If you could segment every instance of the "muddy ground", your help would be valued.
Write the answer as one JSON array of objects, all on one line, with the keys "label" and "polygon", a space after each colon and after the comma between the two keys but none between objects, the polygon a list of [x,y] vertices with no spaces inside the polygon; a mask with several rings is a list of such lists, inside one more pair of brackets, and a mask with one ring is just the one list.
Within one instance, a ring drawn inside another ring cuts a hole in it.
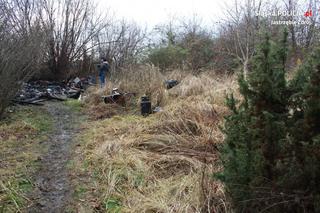
[{"label": "muddy ground", "polygon": [[73,192],[73,188],[71,183],[70,172],[67,167],[69,161],[70,161],[73,154],[74,146],[76,142],[75,137],[78,131],[80,115],[69,107],[60,102],[48,102],[45,106],[50,115],[52,116],[54,124],[52,133],[49,135],[49,139],[43,142],[48,150],[39,160],[40,162],[40,169],[34,174],[35,184],[35,189],[30,196],[31,198],[31,205],[26,212],[39,213],[57,213],[68,211],[67,207],[71,201],[71,197]]}]

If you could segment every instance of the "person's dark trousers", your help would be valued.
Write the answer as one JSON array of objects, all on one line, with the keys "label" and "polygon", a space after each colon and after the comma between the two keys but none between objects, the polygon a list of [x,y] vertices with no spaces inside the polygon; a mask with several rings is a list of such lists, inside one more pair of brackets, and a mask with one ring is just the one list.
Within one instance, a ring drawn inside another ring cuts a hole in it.
[{"label": "person's dark trousers", "polygon": [[100,86],[102,89],[105,85],[105,75],[99,75],[100,81]]}]

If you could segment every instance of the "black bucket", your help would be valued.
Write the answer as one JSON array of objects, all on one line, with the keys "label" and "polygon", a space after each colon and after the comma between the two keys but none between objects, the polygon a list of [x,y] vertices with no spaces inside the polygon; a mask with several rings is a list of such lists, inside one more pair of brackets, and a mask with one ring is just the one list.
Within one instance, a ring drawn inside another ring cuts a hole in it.
[{"label": "black bucket", "polygon": [[144,96],[142,97],[141,98],[141,105],[140,103],[141,109],[141,113],[143,116],[147,116],[152,113],[151,106],[151,102],[149,98],[150,97]]}]

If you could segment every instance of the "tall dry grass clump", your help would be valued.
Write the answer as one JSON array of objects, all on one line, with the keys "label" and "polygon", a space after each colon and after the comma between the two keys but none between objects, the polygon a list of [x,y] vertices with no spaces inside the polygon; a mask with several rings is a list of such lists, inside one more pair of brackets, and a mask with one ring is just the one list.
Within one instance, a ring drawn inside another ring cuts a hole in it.
[{"label": "tall dry grass clump", "polygon": [[195,76],[188,74],[181,76],[179,85],[170,90],[166,90],[163,84],[163,80],[173,78],[178,72],[164,75],[152,68],[130,71],[121,78],[115,79],[115,85],[124,91],[132,91],[138,94],[149,94],[152,98],[153,105],[161,105],[163,111],[144,118],[139,115],[132,113],[117,115],[105,120],[91,122],[82,138],[85,142],[79,152],[85,152],[82,161],[87,163],[83,173],[93,172],[97,175],[85,184],[89,189],[93,182],[97,188],[94,192],[87,190],[80,199],[95,200],[88,205],[80,208],[95,209],[102,212],[110,212],[118,210],[122,212],[227,212],[230,208],[223,191],[223,186],[212,178],[212,174],[220,170],[218,160],[217,145],[223,141],[223,135],[218,126],[222,124],[222,118],[229,112],[224,105],[225,92],[236,90],[234,78],[213,78],[206,74]]},{"label": "tall dry grass clump", "polygon": [[[89,89],[84,96],[84,100],[88,114],[94,119],[100,119],[109,118],[117,114],[125,113],[129,112],[137,114],[139,110],[135,107],[139,104],[139,97],[146,95],[150,97],[152,101],[158,106],[164,104],[166,100],[166,93],[165,89],[164,84],[165,77],[157,68],[149,66],[138,66],[140,67],[131,68],[120,70],[114,73],[107,77],[107,81],[106,86],[102,88],[96,87]],[[122,106],[118,105],[107,105],[103,103],[102,96],[110,95],[113,89],[114,88],[118,88],[120,92],[127,93],[134,93],[134,96],[126,100],[126,104]]]},{"label": "tall dry grass clump", "polygon": [[165,91],[164,82],[166,78],[159,70],[157,67],[147,66],[143,65],[145,66],[140,66],[133,68],[121,70],[116,77],[115,84],[120,90],[128,92],[132,92],[136,93],[138,97],[145,95],[149,96],[153,102],[157,105],[163,105],[165,101]]}]

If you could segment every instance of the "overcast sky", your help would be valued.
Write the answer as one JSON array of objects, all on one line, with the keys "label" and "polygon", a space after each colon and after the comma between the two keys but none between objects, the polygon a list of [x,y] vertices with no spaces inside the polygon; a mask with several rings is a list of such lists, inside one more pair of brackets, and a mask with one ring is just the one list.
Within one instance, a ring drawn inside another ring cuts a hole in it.
[{"label": "overcast sky", "polygon": [[223,13],[223,8],[225,8],[225,2],[232,2],[232,0],[97,0],[102,8],[110,8],[115,14],[119,18],[123,17],[129,20],[133,20],[142,25],[146,25],[152,27],[157,24],[163,23],[171,17],[191,17],[194,15],[196,15],[202,19],[205,24],[210,24],[213,22],[219,21],[219,17],[221,17]]}]

